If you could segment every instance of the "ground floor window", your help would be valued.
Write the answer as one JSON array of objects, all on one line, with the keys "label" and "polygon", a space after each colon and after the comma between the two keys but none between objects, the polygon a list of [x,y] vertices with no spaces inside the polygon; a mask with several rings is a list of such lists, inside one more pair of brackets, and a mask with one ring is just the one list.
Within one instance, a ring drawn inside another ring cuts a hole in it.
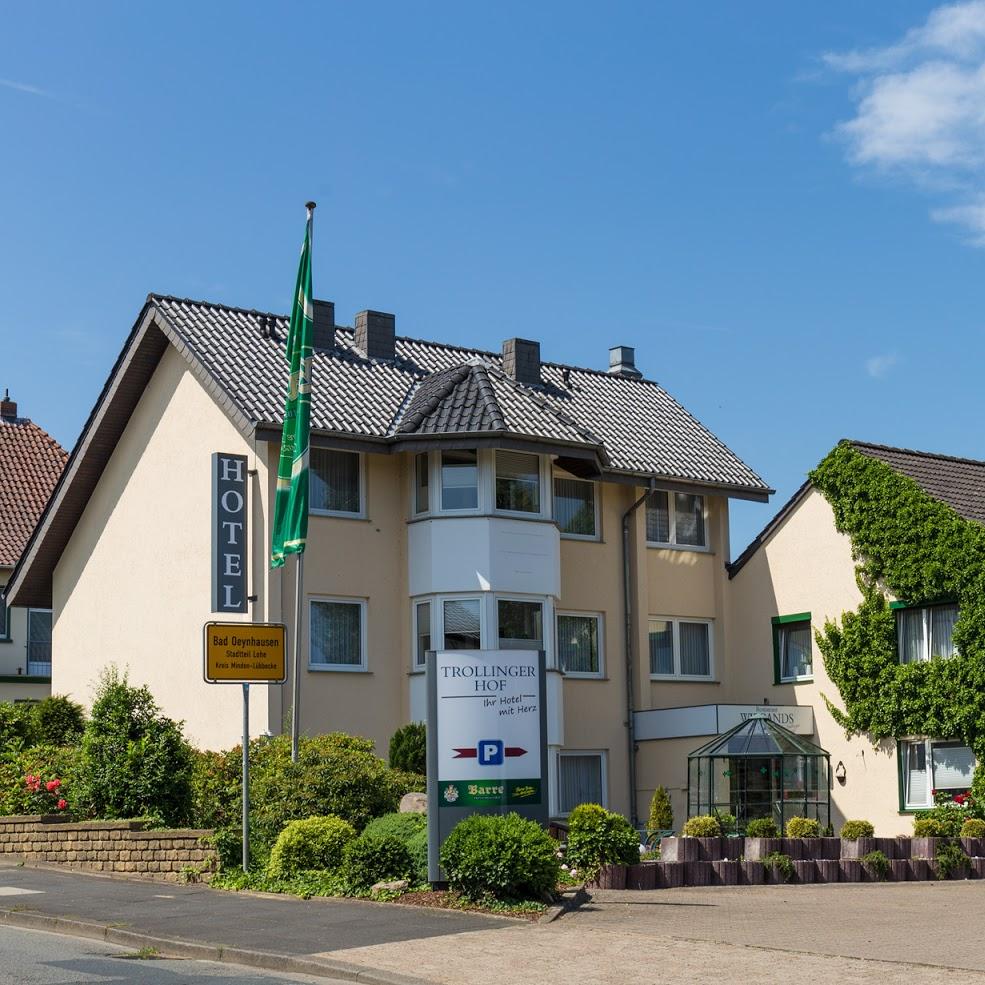
[{"label": "ground floor window", "polygon": [[366,669],[366,602],[362,600],[336,599],[310,599],[310,626],[309,670],[332,670],[357,671]]},{"label": "ground floor window", "polygon": [[938,741],[928,739],[902,740],[899,747],[899,763],[903,805],[904,809],[917,809],[931,807],[934,803],[934,793],[959,794],[970,790],[976,760],[971,749],[961,743]]},{"label": "ground floor window", "polygon": [[510,599],[499,599],[497,604],[498,620],[498,644],[500,649],[523,649],[538,650],[544,648],[543,619],[543,604],[538,602]]},{"label": "ground floor window", "polygon": [[564,815],[569,814],[577,806],[584,803],[606,805],[605,786],[605,757],[602,751],[560,751],[558,758],[558,804],[559,812]]},{"label": "ground floor window", "polygon": [[443,602],[443,645],[445,650],[475,650],[481,648],[481,604],[478,598],[469,599],[448,599]]}]

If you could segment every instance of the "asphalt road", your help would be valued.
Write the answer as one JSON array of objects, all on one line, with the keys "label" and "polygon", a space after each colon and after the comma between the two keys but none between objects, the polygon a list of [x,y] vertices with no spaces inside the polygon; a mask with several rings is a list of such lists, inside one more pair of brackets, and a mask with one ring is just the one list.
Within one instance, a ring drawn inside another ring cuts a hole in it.
[{"label": "asphalt road", "polygon": [[224,985],[295,985],[302,983],[309,985],[343,985],[339,980],[297,975],[286,975],[252,970],[231,965],[202,961],[138,957],[136,952],[109,944],[42,932],[5,927],[0,929],[0,985],[97,985],[101,983],[126,983],[130,985],[193,985],[206,982],[219,982]]}]

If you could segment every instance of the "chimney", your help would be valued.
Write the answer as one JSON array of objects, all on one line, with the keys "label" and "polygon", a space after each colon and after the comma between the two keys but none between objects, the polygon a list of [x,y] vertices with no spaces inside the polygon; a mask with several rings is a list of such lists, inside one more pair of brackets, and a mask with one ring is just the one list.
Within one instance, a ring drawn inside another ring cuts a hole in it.
[{"label": "chimney", "polygon": [[0,419],[7,420],[13,420],[17,418],[18,410],[16,402],[10,400],[9,395],[9,390],[5,388],[3,399],[0,402]]},{"label": "chimney", "polygon": [[395,359],[395,315],[372,310],[365,310],[357,313],[355,320],[355,345],[367,358],[391,361]]},{"label": "chimney", "polygon": [[502,349],[503,371],[509,376],[522,383],[537,385],[542,382],[541,375],[540,342],[514,338],[503,341]]},{"label": "chimney", "polygon": [[313,348],[318,349],[332,349],[336,346],[334,333],[335,327],[334,302],[313,299],[313,312],[314,316],[313,329]]},{"label": "chimney", "polygon": [[610,366],[608,372],[614,375],[637,379],[642,378],[642,373],[635,367],[635,348],[626,346],[616,346],[609,349]]}]

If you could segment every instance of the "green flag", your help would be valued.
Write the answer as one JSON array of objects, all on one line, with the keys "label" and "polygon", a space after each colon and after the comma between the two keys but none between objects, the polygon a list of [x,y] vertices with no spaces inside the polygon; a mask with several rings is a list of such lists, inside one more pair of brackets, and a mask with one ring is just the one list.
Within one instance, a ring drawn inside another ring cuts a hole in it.
[{"label": "green flag", "polygon": [[306,231],[302,249],[285,355],[290,367],[290,381],[286,398],[275,502],[271,567],[282,567],[287,553],[304,553],[307,538],[309,489],[309,445],[313,332],[313,313],[311,259],[313,203],[309,203]]}]

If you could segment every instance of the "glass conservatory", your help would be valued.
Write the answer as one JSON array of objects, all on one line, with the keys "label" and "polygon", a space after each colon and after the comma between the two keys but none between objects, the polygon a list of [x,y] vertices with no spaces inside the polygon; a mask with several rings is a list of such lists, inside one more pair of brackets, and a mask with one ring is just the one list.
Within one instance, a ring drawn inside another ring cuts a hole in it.
[{"label": "glass conservatory", "polygon": [[761,715],[752,717],[708,742],[688,756],[688,816],[711,814],[732,815],[741,829],[752,818],[771,817],[783,832],[787,818],[798,816],[816,818],[823,829],[830,824],[830,755],[819,746]]}]

